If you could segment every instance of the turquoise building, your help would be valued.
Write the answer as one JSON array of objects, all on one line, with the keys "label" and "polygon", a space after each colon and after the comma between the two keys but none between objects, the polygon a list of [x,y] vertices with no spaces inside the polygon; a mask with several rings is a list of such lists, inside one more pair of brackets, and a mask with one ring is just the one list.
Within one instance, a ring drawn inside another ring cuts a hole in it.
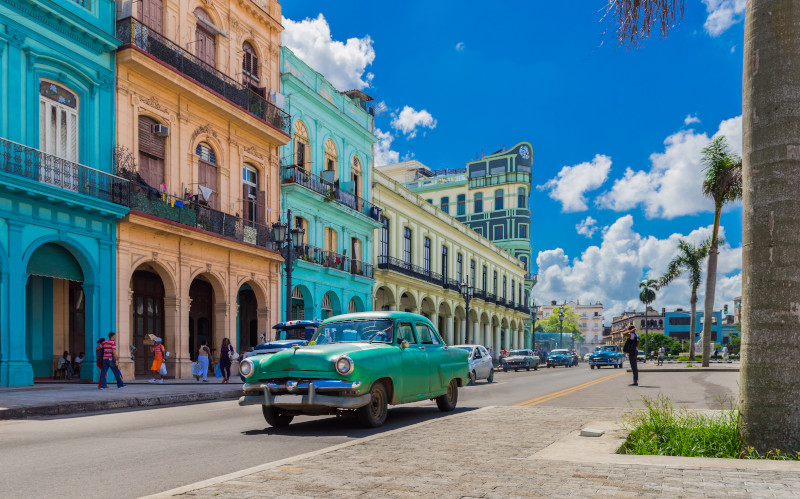
[{"label": "turquoise building", "polygon": [[[379,212],[371,203],[371,172],[373,161],[373,145],[377,140],[373,133],[374,117],[369,96],[358,90],[340,92],[287,48],[281,47],[281,92],[286,104],[286,110],[292,117],[292,141],[283,148],[281,164],[281,210],[292,209],[292,226],[305,229],[305,247],[295,264],[292,279],[292,319],[322,319],[342,313],[371,310],[373,284],[373,231],[379,227]],[[286,320],[285,303],[282,309],[282,317]],[[285,272],[282,285],[285,294]]]},{"label": "turquoise building", "polygon": [[97,338],[107,336],[115,324],[115,269],[116,221],[127,212],[127,183],[111,174],[114,170],[115,102],[115,48],[119,45],[113,35],[115,3],[109,0],[0,0],[0,386],[31,385],[36,377],[53,377],[58,357],[66,350],[73,356],[85,351],[81,378],[96,378],[93,349]]}]

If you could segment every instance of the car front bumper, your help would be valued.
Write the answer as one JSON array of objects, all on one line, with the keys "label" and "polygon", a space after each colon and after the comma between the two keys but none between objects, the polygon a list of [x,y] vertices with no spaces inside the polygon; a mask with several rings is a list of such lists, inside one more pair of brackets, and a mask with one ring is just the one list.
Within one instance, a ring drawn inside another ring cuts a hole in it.
[{"label": "car front bumper", "polygon": [[506,362],[504,361],[501,365],[501,367],[506,368],[520,368],[532,366],[533,364],[526,361],[518,361]]},{"label": "car front bumper", "polygon": [[567,365],[571,363],[572,361],[573,360],[569,359],[550,360],[548,358],[547,365]]},{"label": "car front bumper", "polygon": [[589,362],[590,365],[617,365],[621,363],[623,361],[620,359],[590,359]]},{"label": "car front bumper", "polygon": [[[276,406],[283,409],[300,411],[317,408],[357,409],[366,405],[370,402],[371,397],[369,393],[358,395],[361,385],[360,381],[351,382],[338,380],[322,380],[302,381],[288,380],[284,383],[264,383],[257,386],[246,384],[243,389],[246,394],[239,399],[239,406],[254,405]],[[331,393],[350,392],[354,395],[325,395]]]}]

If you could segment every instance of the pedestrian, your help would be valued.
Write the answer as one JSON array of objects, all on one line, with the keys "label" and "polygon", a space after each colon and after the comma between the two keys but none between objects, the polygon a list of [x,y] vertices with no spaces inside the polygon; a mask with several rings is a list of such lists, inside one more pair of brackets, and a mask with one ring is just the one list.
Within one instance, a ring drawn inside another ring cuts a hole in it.
[{"label": "pedestrian", "polygon": [[224,338],[222,342],[219,364],[222,377],[223,378],[222,383],[229,383],[230,373],[234,349],[228,338]]},{"label": "pedestrian", "polygon": [[109,335],[108,340],[104,341],[101,345],[103,349],[102,360],[102,366],[100,378],[101,382],[100,390],[107,388],[107,373],[110,368],[116,378],[117,386],[118,390],[126,386],[123,381],[122,376],[118,368],[117,361],[117,345],[115,340],[116,334],[112,331]]},{"label": "pedestrian", "polygon": [[135,353],[137,349],[137,347],[133,345],[129,345],[129,352],[131,360],[131,361],[135,363]]},{"label": "pedestrian", "polygon": [[64,351],[61,358],[59,358],[57,367],[58,371],[64,371],[65,378],[69,380],[74,373],[71,358],[68,351]]},{"label": "pedestrian", "polygon": [[719,349],[716,349],[715,347],[714,354],[714,360],[718,360],[719,353]]},{"label": "pedestrian", "polygon": [[[97,368],[102,371],[103,348],[102,344],[106,339],[101,337],[98,340],[96,345],[95,358]],[[100,389],[102,381],[99,377],[98,382],[98,389]]]},{"label": "pedestrian", "polygon": [[662,366],[663,364],[664,357],[665,353],[665,347],[662,345],[658,350],[658,360],[657,365]]},{"label": "pedestrian", "polygon": [[729,353],[728,348],[727,346],[723,346],[722,351],[723,359],[724,361],[728,361],[729,359]]},{"label": "pedestrian", "polygon": [[161,373],[161,368],[164,362],[165,356],[165,349],[163,345],[162,338],[158,337],[155,340],[155,345],[151,348],[154,355],[154,359],[151,366],[151,371],[153,371],[153,378],[148,382],[153,383],[164,383],[164,379]]},{"label": "pedestrian", "polygon": [[73,358],[73,369],[76,376],[80,377],[80,375],[81,367],[84,356],[84,352],[80,352],[78,355]]},{"label": "pedestrian", "polygon": [[623,348],[628,354],[629,361],[631,366],[631,370],[633,375],[633,382],[630,386],[638,386],[638,361],[637,357],[638,353],[639,338],[634,325],[630,325],[623,335],[630,341],[626,341],[627,349]]},{"label": "pedestrian", "polygon": [[207,375],[209,367],[211,352],[207,345],[207,341],[203,340],[198,352],[198,362],[200,366],[200,374],[202,377],[202,382],[207,382]]}]

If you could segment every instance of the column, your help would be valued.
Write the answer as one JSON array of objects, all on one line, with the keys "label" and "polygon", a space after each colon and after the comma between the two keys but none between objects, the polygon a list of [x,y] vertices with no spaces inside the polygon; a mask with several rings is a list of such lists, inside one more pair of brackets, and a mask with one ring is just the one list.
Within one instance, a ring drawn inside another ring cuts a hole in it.
[{"label": "column", "polygon": [[[494,347],[494,351],[496,358],[499,356],[499,353],[502,349],[500,334],[500,329],[499,325],[494,327],[493,340]],[[489,332],[491,327],[488,322],[486,326],[487,333]]]},{"label": "column", "polygon": [[2,358],[0,358],[0,381],[3,386],[25,386],[33,384],[33,370],[28,360],[25,349],[26,339],[26,289],[27,275],[22,267],[22,233],[23,225],[17,222],[9,221],[8,257],[9,269],[2,276],[3,287],[0,299],[8,298],[8,308],[4,309],[5,314],[0,319],[4,325],[3,334],[0,338],[2,345]]},{"label": "column", "polygon": [[446,336],[445,340],[448,345],[452,345],[456,343],[454,343],[454,316],[449,316],[445,318],[445,324]]},{"label": "column", "polygon": [[[130,315],[133,308],[133,291],[128,289],[125,295],[120,295],[118,307],[119,316],[117,320],[118,329],[116,330],[117,334],[119,368],[124,380],[133,380],[135,373],[135,365],[129,354],[129,347],[133,342]],[[86,355],[83,366],[90,367],[95,362],[94,358],[95,344],[90,349],[88,343],[90,339],[87,333],[86,338],[87,342]],[[137,351],[134,355],[144,355],[144,352]],[[84,369],[82,369],[82,379],[84,376]],[[92,339],[92,344],[96,341]],[[92,358],[89,357],[91,351]],[[85,373],[89,373],[88,368]],[[85,286],[84,290],[86,294]]]},{"label": "column", "polygon": [[486,345],[482,340],[482,336],[480,332],[480,325],[478,321],[476,321],[471,324],[472,331],[470,331],[473,338],[473,343]]},{"label": "column", "polygon": [[[263,332],[267,332],[268,335],[274,334],[269,324],[270,311],[270,307],[261,307],[257,309],[257,329],[259,333]],[[267,339],[272,339],[271,336]]]},{"label": "column", "polygon": [[491,330],[488,323],[486,323],[481,334],[483,338],[483,343],[486,348],[490,348],[494,349],[493,341],[492,340]]},{"label": "column", "polygon": [[[510,349],[511,338],[510,337],[510,330],[507,328],[501,331],[505,332],[504,333],[503,338],[504,348],[508,350]],[[501,329],[499,325],[497,329],[497,334],[500,335]]]}]

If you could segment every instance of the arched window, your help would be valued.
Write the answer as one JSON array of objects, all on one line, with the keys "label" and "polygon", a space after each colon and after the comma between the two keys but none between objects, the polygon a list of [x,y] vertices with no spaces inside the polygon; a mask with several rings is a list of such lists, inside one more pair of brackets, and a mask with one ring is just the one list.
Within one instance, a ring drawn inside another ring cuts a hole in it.
[{"label": "arched window", "polygon": [[215,153],[207,143],[202,142],[198,144],[195,151],[198,158],[198,183],[200,187],[201,200],[204,200],[211,208],[216,208],[217,192],[217,169]]},{"label": "arched window", "polygon": [[441,210],[445,212],[445,213],[449,213],[449,198],[450,197],[446,196],[441,198]]},{"label": "arched window", "polygon": [[243,84],[259,95],[265,98],[265,92],[263,88],[260,88],[259,70],[260,70],[258,57],[254,48],[249,42],[245,41],[242,47],[243,54],[242,67],[242,72]]},{"label": "arched window", "polygon": [[494,206],[495,211],[504,209],[504,193],[502,189],[500,189],[495,191],[495,208]]},{"label": "arched window", "polygon": [[73,92],[52,82],[42,80],[39,85],[40,97],[39,101],[40,111],[40,117],[39,130],[40,134],[39,147],[43,152],[75,163],[79,162],[79,115],[78,98]]},{"label": "arched window", "polygon": [[645,321],[643,318],[640,322],[640,327],[645,327]]},{"label": "arched window", "polygon": [[139,157],[138,172],[143,181],[152,187],[158,189],[164,181],[165,155],[165,138],[159,136],[154,133],[154,127],[159,123],[155,120],[146,116],[139,116],[138,121],[138,141]]},{"label": "arched window", "polygon": [[465,204],[466,196],[465,194],[461,194],[457,196],[457,215],[465,215],[466,208]]},{"label": "arched window", "polygon": [[306,126],[302,121],[298,120],[294,124],[294,152],[295,150],[294,165],[302,169],[307,169],[307,167],[310,163],[310,159],[308,154],[309,146],[309,134]]},{"label": "arched window", "polygon": [[149,28],[159,33],[162,33],[163,17],[162,0],[143,0],[142,3],[141,22]]},{"label": "arched window", "polygon": [[362,171],[361,162],[357,156],[353,156],[351,166],[351,172],[350,179],[353,184],[353,193],[357,196],[361,197],[361,175]]},{"label": "arched window", "polygon": [[197,8],[194,12],[197,19],[195,30],[195,47],[196,55],[199,59],[212,67],[216,68],[216,56],[215,29],[210,17],[203,9]]},{"label": "arched window", "polygon": [[330,183],[334,183],[338,178],[338,152],[333,140],[327,139],[324,144],[324,163],[323,167],[322,178]]},{"label": "arched window", "polygon": [[474,197],[474,213],[482,213],[483,209],[483,197],[482,193],[476,193]]},{"label": "arched window", "polygon": [[523,188],[518,188],[518,208],[526,208],[527,206],[525,189]]},{"label": "arched window", "polygon": [[242,197],[243,207],[242,218],[248,221],[256,223],[263,223],[265,218],[265,192],[260,189],[260,184],[259,173],[256,167],[250,164],[245,163],[242,170],[243,174],[242,181]]}]

